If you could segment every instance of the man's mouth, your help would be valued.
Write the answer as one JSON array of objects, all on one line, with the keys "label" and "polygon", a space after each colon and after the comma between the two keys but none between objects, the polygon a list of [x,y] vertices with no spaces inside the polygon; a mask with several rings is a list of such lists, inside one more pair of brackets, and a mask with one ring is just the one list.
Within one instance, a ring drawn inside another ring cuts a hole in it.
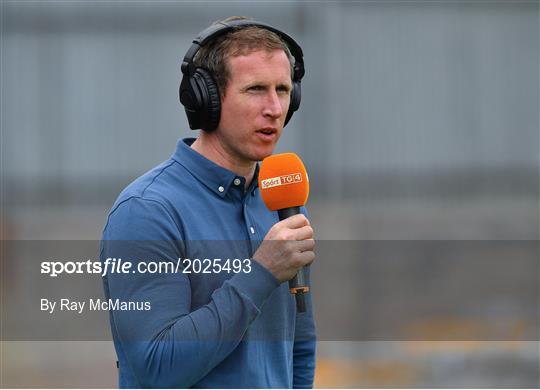
[{"label": "man's mouth", "polygon": [[276,133],[277,133],[277,129],[273,128],[265,128],[257,130],[257,133],[261,133],[265,135],[272,135]]}]

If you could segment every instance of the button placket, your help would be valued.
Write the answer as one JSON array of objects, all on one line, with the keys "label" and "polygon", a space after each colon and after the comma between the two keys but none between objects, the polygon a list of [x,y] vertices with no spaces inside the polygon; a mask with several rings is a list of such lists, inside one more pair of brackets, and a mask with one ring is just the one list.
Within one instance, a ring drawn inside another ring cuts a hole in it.
[{"label": "button placket", "polygon": [[249,240],[253,242],[258,240],[258,233],[253,222],[252,221],[247,210],[247,206],[244,202],[243,208],[243,212],[245,225],[248,233],[249,239]]}]

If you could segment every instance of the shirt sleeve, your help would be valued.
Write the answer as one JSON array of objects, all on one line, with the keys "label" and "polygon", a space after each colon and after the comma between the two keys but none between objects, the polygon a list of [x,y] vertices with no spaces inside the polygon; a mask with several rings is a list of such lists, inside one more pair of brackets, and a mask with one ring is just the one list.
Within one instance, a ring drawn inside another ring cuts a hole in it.
[{"label": "shirt sleeve", "polygon": [[[297,313],[294,344],[293,349],[293,388],[312,388],[313,384],[316,362],[316,332],[313,314],[312,293],[305,294],[306,304],[306,311],[303,313]],[[310,266],[305,269],[308,285],[311,285],[310,276]],[[305,207],[301,207],[301,212],[309,218],[309,215]]]},{"label": "shirt sleeve", "polygon": [[250,273],[239,273],[224,282],[222,286],[214,291],[208,304],[191,312],[191,287],[188,275],[181,272],[167,273],[138,273],[138,263],[152,261],[170,261],[175,264],[183,255],[182,231],[164,206],[158,201],[141,198],[130,198],[116,207],[111,214],[104,230],[100,256],[102,263],[108,258],[133,262],[132,273],[108,273],[104,278],[105,295],[107,299],[131,302],[149,302],[151,310],[115,310],[110,312],[113,335],[127,361],[127,365],[141,387],[186,388],[194,385],[232,352],[239,343],[249,325],[259,314],[264,302],[278,285],[278,281],[264,269],[254,264]]}]

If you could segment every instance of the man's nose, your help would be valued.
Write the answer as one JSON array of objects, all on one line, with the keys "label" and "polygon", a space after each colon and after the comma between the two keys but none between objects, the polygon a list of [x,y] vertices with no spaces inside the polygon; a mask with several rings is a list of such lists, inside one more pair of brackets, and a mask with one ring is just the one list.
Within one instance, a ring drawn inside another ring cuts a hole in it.
[{"label": "man's nose", "polygon": [[277,119],[283,115],[283,111],[282,102],[280,99],[280,97],[276,91],[270,91],[267,96],[267,97],[263,111],[263,115]]}]

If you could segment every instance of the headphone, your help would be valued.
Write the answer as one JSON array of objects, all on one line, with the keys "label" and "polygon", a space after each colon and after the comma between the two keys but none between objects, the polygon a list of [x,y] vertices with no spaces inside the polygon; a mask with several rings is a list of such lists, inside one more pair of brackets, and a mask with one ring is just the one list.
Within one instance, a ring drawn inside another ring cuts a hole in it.
[{"label": "headphone", "polygon": [[285,125],[289,122],[294,112],[299,109],[301,98],[301,80],[305,73],[302,49],[289,35],[267,24],[251,20],[240,19],[228,22],[219,22],[202,31],[193,41],[191,46],[185,55],[181,67],[183,76],[179,89],[179,95],[180,101],[184,107],[188,118],[189,125],[192,130],[203,129],[210,132],[216,129],[220,119],[221,105],[219,89],[210,71],[194,65],[193,60],[199,49],[218,37],[237,28],[255,26],[269,30],[277,34],[287,45],[295,61],[293,69],[293,84],[288,111],[285,120]]}]

